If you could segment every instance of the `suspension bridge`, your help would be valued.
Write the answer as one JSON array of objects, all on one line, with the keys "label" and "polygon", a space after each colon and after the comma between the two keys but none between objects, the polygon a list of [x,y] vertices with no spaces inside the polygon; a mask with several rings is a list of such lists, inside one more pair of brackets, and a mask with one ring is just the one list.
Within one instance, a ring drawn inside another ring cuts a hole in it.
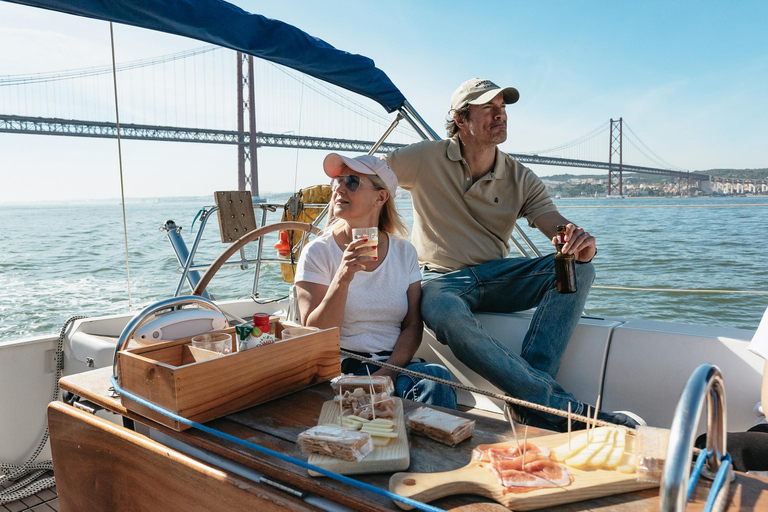
[{"label": "suspension bridge", "polygon": [[[182,52],[116,65],[117,85],[120,110],[120,137],[127,139],[237,145],[239,157],[239,187],[243,190],[250,184],[251,191],[258,197],[257,147],[274,147],[359,152],[369,152],[392,122],[374,103],[298,72],[214,46],[208,46]],[[37,74],[0,76],[0,132],[104,138],[115,138],[119,135],[115,119],[112,66],[104,66]],[[607,170],[607,195],[623,195],[623,172],[660,175],[677,178],[681,190],[691,191],[695,187],[708,191],[713,181],[709,175],[684,170],[663,160],[641,140],[623,119],[612,120],[570,142],[546,149],[509,154],[524,163]],[[375,151],[384,153],[420,139],[408,126],[398,126]],[[757,187],[762,191],[768,190],[766,183],[740,183],[720,184],[725,189]]]}]

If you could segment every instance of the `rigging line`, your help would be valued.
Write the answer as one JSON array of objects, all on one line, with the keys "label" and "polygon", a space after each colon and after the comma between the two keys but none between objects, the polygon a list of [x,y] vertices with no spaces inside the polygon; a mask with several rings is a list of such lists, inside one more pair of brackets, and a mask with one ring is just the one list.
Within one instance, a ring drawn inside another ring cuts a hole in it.
[{"label": "rigging line", "polygon": [[[300,96],[299,111],[298,131],[297,135],[300,135],[301,131],[301,127],[303,104],[304,82],[302,79],[302,84]],[[294,173],[294,184],[293,193],[295,194],[297,191],[298,164],[299,156],[299,148],[296,148],[295,170]]]},{"label": "rigging line", "polygon": [[124,231],[124,238],[128,293],[128,304],[129,312],[132,312],[131,286],[130,277],[129,255],[128,248],[127,227],[124,186],[122,158],[119,115],[118,100],[117,77],[115,62],[115,50],[113,30],[113,23],[109,22],[113,70],[113,82],[115,103],[116,125],[117,142],[118,146],[119,170],[120,179],[121,197],[122,215]]},{"label": "rigging line", "polygon": [[698,205],[634,205],[588,206],[558,206],[558,209],[595,209],[618,208],[717,208],[740,207],[766,207],[768,204],[763,203],[761,204],[736,204],[714,205],[710,204]]},{"label": "rigging line", "polygon": [[763,295],[768,295],[768,291],[728,290],[700,289],[679,289],[651,288],[629,287],[623,287],[601,286],[593,285],[592,289],[618,290],[623,291],[639,291],[660,292],[683,293],[697,293],[716,294],[720,293],[725,294],[740,294]]},{"label": "rigging line", "polygon": [[400,373],[435,382],[458,389],[487,396],[496,399],[515,405],[521,406],[542,412],[586,423],[593,423],[602,426],[615,427],[630,430],[628,427],[611,423],[603,420],[591,418],[574,413],[569,414],[565,411],[554,408],[512,397],[468,386],[455,381],[451,381],[437,377],[410,370],[379,360],[368,358],[364,356],[341,349],[340,352],[342,356],[352,358],[360,361],[396,371]]},{"label": "rigging line", "polygon": [[674,169],[681,170],[686,170],[682,168],[674,165],[668,162],[658,155],[649,147],[645,144],[642,140],[631,128],[624,120],[624,125],[635,138],[649,151],[661,161],[670,167]]},{"label": "rigging line", "polygon": [[[302,78],[302,83],[321,96],[335,103],[348,110],[382,126],[389,126],[391,122],[388,117],[383,116],[362,104],[336,91],[317,79],[307,75],[301,74]],[[314,87],[303,82],[305,76],[322,88],[342,98],[347,103],[345,103]],[[293,79],[299,81],[298,77],[279,66],[273,63],[267,62],[278,70]],[[351,108],[348,103],[353,104],[371,115],[367,116],[362,112]],[[396,129],[398,133],[414,137],[410,131]]]}]

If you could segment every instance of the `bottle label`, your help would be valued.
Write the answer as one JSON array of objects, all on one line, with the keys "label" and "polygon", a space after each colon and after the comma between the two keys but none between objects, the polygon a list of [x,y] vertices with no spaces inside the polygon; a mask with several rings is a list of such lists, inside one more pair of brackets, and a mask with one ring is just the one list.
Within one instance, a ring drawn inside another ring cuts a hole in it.
[{"label": "bottle label", "polygon": [[262,333],[259,335],[254,335],[252,332],[249,336],[247,340],[247,348],[250,349],[265,345],[271,344],[275,343],[275,334],[266,333]]}]

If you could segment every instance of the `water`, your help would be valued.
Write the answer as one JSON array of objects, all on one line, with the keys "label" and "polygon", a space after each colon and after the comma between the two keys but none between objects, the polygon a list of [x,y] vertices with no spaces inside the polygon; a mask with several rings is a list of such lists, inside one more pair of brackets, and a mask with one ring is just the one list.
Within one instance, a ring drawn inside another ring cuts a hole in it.
[{"label": "water", "polygon": [[[599,254],[595,260],[597,272],[596,285],[651,288],[714,289],[768,291],[762,236],[768,223],[768,205],[768,197],[753,198],[607,199],[557,200],[564,216],[585,227],[598,239]],[[118,200],[100,202],[28,205],[0,205],[0,341],[56,333],[71,315],[102,315],[128,312],[128,305],[121,207]],[[204,199],[167,199],[126,202],[132,301],[134,312],[155,301],[172,296],[179,280],[179,265],[160,226],[168,219],[176,220],[189,246],[193,239],[190,225],[201,207],[214,202]],[[768,304],[768,295],[704,294],[600,290],[592,291],[586,307],[592,315],[627,317],[754,329]],[[208,288],[218,299],[231,299],[250,296],[254,270],[242,271],[238,267],[221,269]],[[261,297],[283,297],[289,288],[281,279],[276,263],[264,267],[260,284]],[[217,221],[212,218],[205,233],[208,243],[200,250],[197,262],[213,260],[226,246],[219,241]],[[525,230],[543,251],[553,251],[546,240],[523,221]],[[272,255],[276,234],[267,240],[265,254]],[[674,205],[711,205],[707,208],[669,208]],[[270,202],[283,203],[288,194],[269,197]],[[650,206],[654,208],[605,208],[613,206]],[[279,212],[269,215],[270,222],[279,220]],[[255,247],[247,249],[247,257],[255,257]],[[403,210],[405,218],[410,221],[411,211]],[[400,200],[401,206],[410,207],[408,200]]]}]

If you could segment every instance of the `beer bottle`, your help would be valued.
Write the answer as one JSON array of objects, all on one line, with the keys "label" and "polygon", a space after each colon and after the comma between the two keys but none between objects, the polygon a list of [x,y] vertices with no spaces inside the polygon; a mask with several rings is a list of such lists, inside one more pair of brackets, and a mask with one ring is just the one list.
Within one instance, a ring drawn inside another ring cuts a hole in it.
[{"label": "beer bottle", "polygon": [[557,232],[556,253],[554,257],[555,263],[555,268],[557,287],[558,293],[573,293],[577,291],[576,277],[575,272],[575,256],[572,254],[563,254],[562,249],[564,244],[567,227],[562,225],[557,225]]}]

